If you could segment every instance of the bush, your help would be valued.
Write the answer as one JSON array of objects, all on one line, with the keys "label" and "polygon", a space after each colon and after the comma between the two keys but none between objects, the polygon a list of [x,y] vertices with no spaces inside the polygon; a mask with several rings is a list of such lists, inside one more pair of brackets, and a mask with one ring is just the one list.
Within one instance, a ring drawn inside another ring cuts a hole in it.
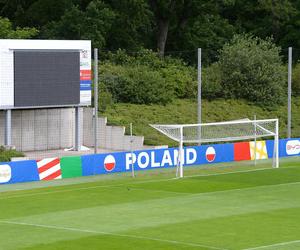
[{"label": "bush", "polygon": [[5,147],[1,146],[0,147],[0,162],[7,162],[11,160],[11,157],[20,157],[24,156],[24,154],[15,150],[9,149],[5,149]]},{"label": "bush", "polygon": [[219,64],[215,63],[210,66],[206,68],[203,69],[202,74],[202,96],[205,98],[209,100],[222,97],[221,75]]},{"label": "bush", "polygon": [[195,69],[186,65],[182,60],[176,59],[169,57],[162,59],[155,53],[149,50],[143,50],[139,53],[133,56],[127,55],[125,51],[120,50],[115,53],[109,53],[106,56],[107,60],[102,63],[100,67],[101,81],[112,95],[114,101],[141,104],[148,104],[152,103],[161,104],[165,104],[171,101],[175,98],[195,98],[197,95],[197,75]]},{"label": "bush", "polygon": [[165,104],[171,101],[174,95],[172,87],[166,83],[164,79],[161,75],[154,71],[149,71],[149,68],[142,66],[122,66],[110,65],[106,64],[106,72],[102,74],[101,78],[101,82],[104,83],[107,89],[112,95],[115,102],[119,102],[141,104],[148,104],[152,103]]},{"label": "bush", "polygon": [[281,59],[279,55],[280,49],[274,45],[270,39],[265,40],[247,35],[236,35],[231,42],[224,46],[220,53],[219,63],[221,72],[221,83],[225,99],[226,98],[242,98],[250,101],[262,106],[271,107],[282,103],[285,94],[284,87],[286,84],[286,72],[281,63]]},{"label": "bush", "polygon": [[105,112],[106,108],[114,104],[112,94],[107,90],[106,86],[102,83],[99,84],[98,103],[98,107],[101,112]]},{"label": "bush", "polygon": [[296,64],[296,65],[293,70],[292,77],[292,92],[293,96],[300,96],[300,63]]}]

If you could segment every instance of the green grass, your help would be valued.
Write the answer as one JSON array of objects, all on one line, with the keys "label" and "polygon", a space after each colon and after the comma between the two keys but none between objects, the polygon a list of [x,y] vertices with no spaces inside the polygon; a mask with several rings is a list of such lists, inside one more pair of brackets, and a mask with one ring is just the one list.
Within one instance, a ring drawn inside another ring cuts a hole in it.
[{"label": "green grass", "polygon": [[255,168],[251,162],[228,163],[184,168],[187,178],[174,179],[174,169],[139,171],[135,179],[128,174],[116,174],[101,176],[84,177],[62,180],[0,186],[0,249],[50,249],[196,249],[244,249],[268,246],[260,249],[300,249],[300,157],[281,159],[281,168],[272,170],[269,161],[262,161]]},{"label": "green grass", "polygon": [[[177,99],[172,103],[165,106],[159,105],[147,105],[125,104],[120,103],[112,105],[106,109],[105,113],[101,114],[108,117],[108,124],[127,126],[127,131],[132,121],[134,134],[145,136],[145,144],[152,145],[159,145],[164,144],[173,146],[177,143],[163,136],[148,125],[152,123],[163,123],[167,124],[178,123],[197,123],[197,103],[192,100],[183,100]],[[203,122],[211,122],[224,121],[244,118],[248,118],[252,119],[256,114],[257,119],[279,118],[280,132],[280,137],[286,137],[287,106],[283,106],[271,111],[262,109],[262,108],[246,102],[238,100],[225,100],[220,99],[212,101],[203,100],[202,106],[203,118]],[[300,137],[300,98],[293,97],[292,114],[292,137]]]}]

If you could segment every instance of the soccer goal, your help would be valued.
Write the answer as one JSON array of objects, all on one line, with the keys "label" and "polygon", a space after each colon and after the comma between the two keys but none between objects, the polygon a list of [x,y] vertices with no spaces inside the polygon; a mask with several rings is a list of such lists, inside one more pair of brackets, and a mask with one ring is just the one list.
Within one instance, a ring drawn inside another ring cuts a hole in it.
[{"label": "soccer goal", "polygon": [[193,124],[151,124],[149,125],[171,139],[179,142],[179,152],[177,168],[179,171],[179,177],[183,177],[183,146],[185,142],[190,144],[197,143],[205,143],[226,142],[235,141],[254,140],[255,144],[255,162],[256,160],[256,140],[263,137],[274,138],[273,160],[272,167],[277,168],[279,167],[279,134],[278,119],[252,120],[246,119],[245,119],[231,121],[211,123]]}]

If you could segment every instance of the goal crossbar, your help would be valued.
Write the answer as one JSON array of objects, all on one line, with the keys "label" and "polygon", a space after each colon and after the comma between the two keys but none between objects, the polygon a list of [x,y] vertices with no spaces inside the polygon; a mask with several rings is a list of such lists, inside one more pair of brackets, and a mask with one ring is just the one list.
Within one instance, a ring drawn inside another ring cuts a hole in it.
[{"label": "goal crossbar", "polygon": [[[184,143],[199,143],[220,142],[239,141],[255,139],[255,143],[257,138],[270,137],[274,137],[273,167],[279,167],[278,154],[278,119],[251,120],[249,119],[241,119],[232,121],[208,123],[194,124],[151,124],[149,125],[171,139],[175,141],[179,142],[179,164],[182,165],[182,152]],[[182,178],[183,173],[179,174]],[[181,172],[183,171],[181,167]]]}]

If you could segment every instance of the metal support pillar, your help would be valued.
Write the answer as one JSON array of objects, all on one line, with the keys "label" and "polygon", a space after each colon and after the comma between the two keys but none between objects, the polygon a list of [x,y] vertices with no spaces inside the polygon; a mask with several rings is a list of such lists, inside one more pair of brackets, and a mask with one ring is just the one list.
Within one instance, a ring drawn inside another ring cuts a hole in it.
[{"label": "metal support pillar", "polygon": [[11,128],[11,110],[6,110],[5,115],[5,146],[11,146],[11,133],[12,129]]},{"label": "metal support pillar", "polygon": [[98,142],[98,50],[96,47],[94,50],[94,153],[97,154]]},{"label": "metal support pillar", "polygon": [[79,118],[81,118],[80,107],[76,106],[78,107],[75,107],[75,151],[80,151],[81,147],[81,138],[80,129],[81,131],[80,123],[81,119]]},{"label": "metal support pillar", "polygon": [[291,106],[292,82],[292,47],[289,47],[288,52],[288,102],[287,127],[287,137],[290,138],[291,138],[291,121],[292,117],[291,112]]}]

